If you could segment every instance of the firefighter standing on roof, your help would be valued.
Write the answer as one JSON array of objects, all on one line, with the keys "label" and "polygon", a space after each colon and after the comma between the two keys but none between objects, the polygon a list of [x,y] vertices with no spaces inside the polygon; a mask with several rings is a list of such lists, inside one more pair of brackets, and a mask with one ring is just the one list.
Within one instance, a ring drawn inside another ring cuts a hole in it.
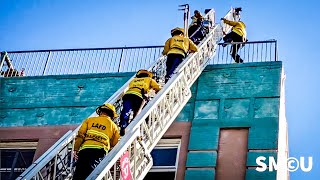
[{"label": "firefighter standing on roof", "polygon": [[167,82],[170,78],[175,70],[183,60],[186,56],[188,52],[197,52],[198,48],[189,38],[185,37],[184,36],[184,30],[181,28],[176,28],[171,30],[171,33],[172,37],[168,39],[165,43],[164,49],[162,53],[163,55],[167,55],[166,68],[166,72],[165,81]]},{"label": "firefighter standing on roof", "polygon": [[145,94],[148,94],[150,90],[151,89],[155,90],[156,93],[161,89],[159,84],[153,79],[152,80],[153,75],[152,73],[146,70],[139,70],[137,73],[135,78],[130,82],[128,91],[125,94],[122,98],[123,102],[123,108],[121,112],[120,119],[120,134],[122,137],[125,133],[125,129],[129,124],[130,115],[130,111],[133,111],[133,118],[136,116],[144,105],[145,101]]},{"label": "firefighter standing on roof", "polygon": [[[235,11],[236,14],[239,18],[239,20],[237,21],[230,21],[224,18],[221,18],[225,24],[232,26],[232,31],[226,35],[223,39],[225,43],[236,42],[247,42],[247,40],[246,25],[240,20],[240,14],[241,8],[236,8]],[[233,44],[231,50],[231,55],[233,59],[234,59],[236,63],[243,63],[243,59],[238,55],[238,50],[242,48],[243,46],[243,44]]]},{"label": "firefighter standing on roof", "polygon": [[108,103],[104,104],[96,109],[96,113],[100,116],[96,117],[91,117],[85,120],[82,124],[77,134],[74,146],[74,154],[77,161],[76,169],[74,174],[73,179],[77,180],[84,179],[90,174],[103,158],[111,148],[117,144],[120,137],[118,126],[111,120],[118,116],[114,106]]}]

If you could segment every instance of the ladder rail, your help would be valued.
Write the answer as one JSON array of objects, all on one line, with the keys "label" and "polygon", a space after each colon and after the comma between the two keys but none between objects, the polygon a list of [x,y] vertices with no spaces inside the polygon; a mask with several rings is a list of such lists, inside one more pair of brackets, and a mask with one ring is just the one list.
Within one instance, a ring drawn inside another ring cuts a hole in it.
[{"label": "ladder rail", "polygon": [[[148,104],[137,116],[130,124],[127,128],[129,128],[125,135],[121,140],[107,156],[100,163],[87,179],[102,179],[111,169],[113,164],[119,160],[124,152],[126,151],[131,144],[135,144],[138,140],[137,141],[137,136],[144,137],[144,134],[140,132],[140,129],[143,128],[142,124],[145,123],[144,121],[148,116],[159,108],[157,105],[166,101],[166,95],[169,94],[172,89],[168,88],[164,88],[162,92],[162,89],[152,102],[152,103]],[[170,87],[176,87],[179,82],[180,78],[171,79],[173,80],[169,80],[167,85]],[[163,129],[168,129],[171,123],[166,123],[164,127],[162,127],[162,131],[159,131],[163,134],[155,137],[156,140],[153,140],[153,142],[159,141],[164,133]],[[149,156],[153,147],[149,147],[142,149],[145,151],[139,153],[143,153]],[[142,173],[133,178],[136,179],[143,178]],[[174,111],[174,114],[171,115],[176,117],[179,113],[179,111]],[[131,169],[133,173],[138,169],[142,169],[141,167],[137,167],[137,169]],[[174,120],[174,118],[167,117],[166,121],[170,120]],[[189,97],[185,99],[185,104],[191,96],[189,92]],[[134,160],[139,161],[143,161],[143,159],[139,159],[133,158]],[[182,109],[184,107],[176,105]],[[136,164],[135,162],[131,162],[131,164]],[[152,164],[147,167],[151,168]],[[178,77],[182,77],[181,73]],[[162,118],[161,121],[165,121]],[[161,126],[155,126],[158,128]],[[151,143],[153,145],[157,143]],[[144,169],[145,170],[149,171],[148,169]],[[143,131],[146,132],[147,130]],[[156,127],[152,126],[150,127]]]},{"label": "ladder rail", "polygon": [[[161,138],[185,105],[191,97],[191,92],[190,88],[193,83],[201,73],[209,61],[215,54],[215,50],[217,47],[217,42],[220,38],[214,36],[217,28],[221,28],[220,26],[216,26],[206,38],[202,42],[199,48],[199,52],[194,53],[187,58],[177,69],[179,69],[178,73],[175,73],[163,88],[155,97],[134,119],[127,128],[128,130],[122,140],[128,143],[130,137],[132,139],[134,133],[141,130],[140,136],[144,137],[143,140],[149,140],[149,145],[145,150],[145,154],[149,155],[156,144]],[[114,158],[111,154],[102,161],[87,179],[101,179],[110,171],[107,163],[113,160],[114,162],[121,157],[122,154],[127,147],[119,147],[123,144],[118,144],[116,155]],[[158,120],[163,122],[157,124],[152,118],[152,113],[156,114],[158,113]],[[133,179],[141,179],[150,169],[144,169],[144,175],[133,177]],[[149,135],[157,129],[162,128],[157,135]],[[165,109],[167,114],[163,116],[164,112],[160,108],[166,107]],[[151,115],[151,120],[146,124],[146,119]],[[132,167],[132,171],[136,172],[135,167]],[[195,69],[189,67],[199,67]],[[118,150],[122,148],[122,152]],[[188,73],[189,77],[186,77]],[[153,139],[149,137],[155,137]]]},{"label": "ladder rail", "polygon": [[[217,38],[214,40],[213,34],[221,34],[216,36],[222,36],[222,34],[217,27],[222,27],[218,25],[203,39],[199,45],[200,52],[194,53],[185,59],[184,62],[179,65],[171,79],[167,82],[163,88],[147,106],[142,111],[127,128],[128,132],[114,148],[110,152],[98,166],[88,178],[93,176],[98,176],[99,178],[108,177],[112,178],[110,170],[113,166],[116,171],[116,163],[118,158],[129,148],[138,146],[141,150],[139,159],[133,157],[134,163],[133,161],[134,167],[138,165],[137,169],[134,169],[135,179],[139,179],[143,178],[152,166],[152,160],[150,153],[162,136],[191,97],[191,93],[190,88],[192,84],[201,73],[209,59],[207,58],[204,65],[200,66],[199,62],[203,63],[203,61],[193,61],[193,59],[204,60],[203,57],[214,56],[216,46],[215,46]],[[50,147],[55,150],[46,153],[46,157],[42,156],[38,160],[42,162],[31,167],[32,171],[25,171],[23,174],[29,177],[42,177],[41,170],[55,159],[59,152],[67,146],[73,145],[77,133],[80,126],[78,127],[66,137],[60,138],[57,143],[61,145]],[[118,114],[122,107],[121,99],[128,88],[128,84],[135,77],[133,76],[105,102],[115,104]],[[148,70],[154,72],[155,75],[164,80],[166,56],[161,56],[152,64]],[[137,137],[142,137],[148,140],[145,142],[137,141]],[[100,164],[104,164],[109,161],[109,164],[98,171]],[[232,9],[231,9],[225,17],[229,19]],[[94,111],[89,117],[98,116]],[[146,124],[145,119],[150,116],[150,121]],[[212,10],[206,14],[206,18],[214,11]],[[61,159],[65,160],[71,154],[69,154]],[[160,115],[166,111],[168,116]],[[136,174],[136,170],[143,171]],[[207,45],[210,41],[213,45]],[[70,165],[71,173],[73,167]],[[142,163],[137,164],[138,160]],[[195,69],[197,73],[193,73]],[[113,177],[117,177],[115,173]],[[175,102],[176,99],[179,103]],[[167,97],[170,99],[165,99]]]},{"label": "ladder rail", "polygon": [[64,147],[65,144],[69,142],[70,136],[72,132],[70,129],[67,133],[66,133],[52,146],[43,154],[34,162],[33,161],[32,165],[27,168],[21,175],[16,178],[19,179],[31,179],[34,175],[38,173],[39,171],[38,167],[43,167],[53,158],[55,158],[56,154],[57,154],[64,148],[60,148],[60,147]]},{"label": "ladder rail", "polygon": [[[224,17],[225,19],[233,21],[238,21],[239,19],[239,17],[235,15],[235,9],[231,7],[231,8]],[[223,32],[228,33],[232,28],[233,27],[229,25],[224,23],[221,23],[222,28],[221,29]]]},{"label": "ladder rail", "polygon": [[[133,131],[135,132],[127,133],[127,136],[122,139],[108,154],[99,164],[96,168],[91,174],[91,178],[89,175],[88,179],[103,179],[106,175],[108,178],[106,179],[113,179],[115,172],[112,173],[111,171],[114,166],[119,160],[123,154],[124,152],[128,151],[134,147],[139,143],[137,139],[137,138],[140,134],[140,132],[138,131]],[[130,159],[134,158],[135,160],[138,156],[137,155],[137,150],[134,151],[130,153]],[[101,170],[103,171],[98,171],[99,167],[101,167],[102,166],[106,167]],[[137,164],[132,162],[129,164]],[[140,146],[141,147],[140,149],[144,147]],[[149,160],[151,161],[151,157]],[[137,159],[140,160],[142,159]]]}]

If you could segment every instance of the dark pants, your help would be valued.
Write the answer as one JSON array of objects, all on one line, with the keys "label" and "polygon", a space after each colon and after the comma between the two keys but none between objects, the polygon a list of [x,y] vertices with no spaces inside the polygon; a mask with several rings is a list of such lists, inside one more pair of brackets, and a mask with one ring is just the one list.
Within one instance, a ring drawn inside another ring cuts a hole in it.
[{"label": "dark pants", "polygon": [[206,34],[206,30],[205,27],[201,26],[198,26],[196,27],[200,29],[196,29],[194,32],[194,34],[195,35],[191,36],[193,34],[189,34],[190,39],[197,45],[202,41]]},{"label": "dark pants", "polygon": [[124,135],[124,129],[129,125],[130,111],[133,111],[133,118],[136,116],[143,102],[143,99],[140,97],[136,95],[132,94],[125,94],[122,99],[123,101],[123,106],[120,117],[120,121],[121,135]]},{"label": "dark pants", "polygon": [[166,71],[165,82],[167,82],[171,77],[175,70],[182,62],[184,58],[184,56],[180,54],[168,54],[166,64]]},{"label": "dark pants", "polygon": [[197,25],[193,25],[189,27],[188,32],[188,36],[191,37],[191,35],[201,26]]},{"label": "dark pants", "polygon": [[[238,50],[242,48],[242,44],[236,44],[232,45],[231,51],[230,53],[232,57],[235,61],[237,63],[243,63],[243,61],[239,55],[238,54]],[[243,42],[243,40],[242,36],[241,36],[236,33],[232,31],[223,38],[224,42]]]},{"label": "dark pants", "polygon": [[88,148],[89,149],[84,149],[78,152],[78,159],[76,163],[76,168],[75,172],[73,176],[73,180],[83,180],[87,178],[95,168],[101,161],[104,157],[106,153],[104,149],[100,149]]}]

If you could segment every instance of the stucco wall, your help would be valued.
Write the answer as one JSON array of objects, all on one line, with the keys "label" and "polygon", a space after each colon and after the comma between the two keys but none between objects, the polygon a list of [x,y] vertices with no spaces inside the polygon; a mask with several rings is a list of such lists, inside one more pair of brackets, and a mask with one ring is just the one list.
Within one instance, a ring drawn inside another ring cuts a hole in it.
[{"label": "stucco wall", "polygon": [[[279,116],[280,94],[280,85],[282,66],[282,62],[271,62],[269,63],[252,63],[208,66],[201,75],[193,88],[193,97],[184,109],[183,113],[184,119],[188,119],[192,122],[187,161],[186,179],[211,179],[216,177],[216,171],[219,147],[220,129],[245,128],[249,129],[248,139],[246,149],[247,162],[246,179],[255,179],[259,178],[266,179],[276,179],[276,172],[258,172],[253,168],[257,165],[255,161],[257,156],[277,156]],[[240,164],[243,162],[235,162]]]},{"label": "stucco wall", "polygon": [[[279,121],[280,96],[282,63],[278,62],[259,63],[232,64],[226,65],[212,65],[207,67],[192,87],[192,97],[177,118],[176,121],[191,124],[189,140],[184,142],[188,149],[183,152],[188,154],[185,161],[185,179],[212,179],[216,177],[217,160],[219,156],[219,145],[220,129],[248,128],[248,136],[246,153],[246,179],[276,179],[276,172],[258,172],[253,168],[257,165],[255,161],[256,157],[263,155],[277,157]],[[34,77],[8,78],[0,78],[1,83],[0,110],[0,129],[19,126],[34,126],[75,125],[81,123],[83,119],[90,115],[96,108],[107,99],[123,84],[128,80],[133,73],[120,73],[116,74],[97,74],[81,75]],[[179,176],[183,177],[179,169]]]},{"label": "stucco wall", "polygon": [[93,113],[96,108],[104,102],[119,88],[134,74],[132,73],[118,73],[114,74],[98,74],[76,75],[51,76],[35,77],[24,77],[0,78],[0,93],[0,127],[34,126],[57,125],[72,125],[81,123],[84,119]]}]

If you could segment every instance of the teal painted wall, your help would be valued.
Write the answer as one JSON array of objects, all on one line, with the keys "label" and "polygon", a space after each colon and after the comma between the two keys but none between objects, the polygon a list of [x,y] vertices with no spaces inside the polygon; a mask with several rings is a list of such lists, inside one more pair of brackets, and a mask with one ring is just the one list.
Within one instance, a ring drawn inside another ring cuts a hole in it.
[{"label": "teal painted wall", "polygon": [[[175,121],[192,122],[187,159],[186,179],[214,179],[220,128],[231,128],[244,127],[249,128],[248,146],[249,150],[257,150],[262,152],[247,152],[247,166],[256,166],[254,159],[260,154],[276,156],[276,152],[278,140],[278,123],[280,88],[280,79],[282,68],[282,62],[268,62],[264,63],[251,63],[208,66],[191,88],[192,96]],[[134,74],[132,73],[119,73],[115,74],[99,74],[79,75],[11,78],[0,78],[1,83],[0,110],[0,127],[25,126],[62,125],[78,124],[93,112],[95,108],[106,100]],[[252,169],[247,169],[246,179],[275,179],[276,173],[260,173]]]},{"label": "teal painted wall", "polygon": [[191,121],[192,123],[189,145],[188,149],[186,179],[202,178],[202,174],[209,174],[214,177],[216,165],[220,128],[233,128],[242,127],[249,128],[247,162],[248,170],[247,168],[246,179],[276,179],[276,173],[267,172],[261,173],[253,169],[258,165],[254,162],[257,156],[277,156],[276,151],[278,143],[278,128],[280,97],[280,85],[282,66],[282,62],[268,62],[264,63],[254,63],[223,65],[208,66],[202,74],[192,88],[193,97],[176,120]]},{"label": "teal painted wall", "polygon": [[114,74],[99,74],[77,75],[50,76],[38,77],[24,77],[0,78],[0,127],[31,126],[56,125],[65,125],[78,124],[95,111],[95,108],[103,103],[119,88],[134,74],[132,73],[118,73]]}]

